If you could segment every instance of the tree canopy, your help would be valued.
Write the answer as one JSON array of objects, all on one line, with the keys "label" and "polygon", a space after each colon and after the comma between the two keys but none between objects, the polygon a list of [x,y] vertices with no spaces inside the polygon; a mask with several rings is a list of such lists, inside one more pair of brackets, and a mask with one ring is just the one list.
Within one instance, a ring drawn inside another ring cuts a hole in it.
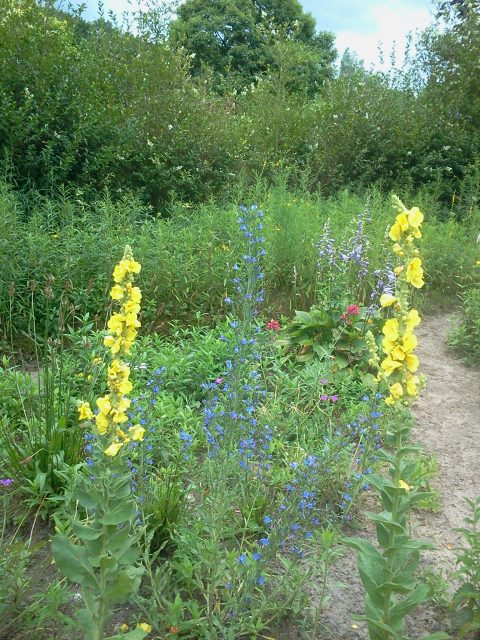
[{"label": "tree canopy", "polygon": [[178,18],[171,24],[170,35],[175,45],[183,46],[192,56],[192,71],[198,75],[206,66],[219,76],[229,77],[229,88],[233,85],[240,89],[254,82],[258,76],[277,65],[274,46],[280,39],[298,43],[304,52],[307,46],[310,51],[309,73],[302,72],[309,82],[309,90],[322,85],[333,73],[332,65],[336,57],[333,34],[326,32],[317,33],[315,20],[311,14],[304,12],[298,0],[188,0],[178,9]]}]

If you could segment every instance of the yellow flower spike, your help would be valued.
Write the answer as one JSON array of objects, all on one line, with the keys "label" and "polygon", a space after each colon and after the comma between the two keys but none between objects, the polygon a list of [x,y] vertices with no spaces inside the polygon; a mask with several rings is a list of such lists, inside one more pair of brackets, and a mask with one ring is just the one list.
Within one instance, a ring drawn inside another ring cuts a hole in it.
[{"label": "yellow flower spike", "polygon": [[125,623],[120,626],[119,631],[122,633],[126,633],[129,629],[129,625]]},{"label": "yellow flower spike", "polygon": [[116,424],[123,424],[128,421],[128,416],[122,411],[115,411],[112,416],[113,423]]},{"label": "yellow flower spike", "polygon": [[388,307],[397,302],[398,302],[398,298],[397,297],[387,293],[385,293],[381,295],[380,300],[381,307]]},{"label": "yellow flower spike", "polygon": [[424,286],[423,273],[422,263],[421,258],[415,257],[408,263],[406,271],[406,280],[416,288],[420,288]]},{"label": "yellow flower spike", "polygon": [[394,254],[398,256],[402,257],[405,255],[403,250],[401,246],[397,243],[395,243],[392,248]]},{"label": "yellow flower spike", "polygon": [[143,439],[144,429],[139,426],[129,435],[119,427],[128,421],[127,411],[132,401],[126,396],[132,391],[133,385],[129,379],[130,373],[130,366],[121,360],[122,355],[128,353],[137,334],[136,329],[141,325],[137,317],[140,310],[141,292],[139,288],[134,286],[132,274],[140,273],[141,265],[133,259],[131,249],[127,245],[122,260],[114,267],[113,276],[115,284],[110,291],[110,296],[118,305],[118,311],[111,316],[108,322],[108,328],[111,333],[104,337],[104,345],[110,350],[112,357],[107,374],[108,392],[102,397],[98,398],[96,402],[99,412],[95,417],[96,429],[100,435],[106,435],[111,437],[110,445],[104,450],[106,456],[115,457],[121,449],[124,444],[131,442],[132,438],[139,440]]},{"label": "yellow flower spike", "polygon": [[79,421],[88,420],[94,419],[94,415],[91,408],[89,403],[87,402],[83,402],[78,405],[79,419]]},{"label": "yellow flower spike", "polygon": [[121,449],[123,447],[123,443],[121,442],[114,442],[104,451],[105,455],[109,456],[110,457],[115,457]]},{"label": "yellow flower spike", "polygon": [[398,482],[398,487],[405,490],[407,492],[411,491],[412,490],[412,486],[407,484],[406,482],[400,479]]}]

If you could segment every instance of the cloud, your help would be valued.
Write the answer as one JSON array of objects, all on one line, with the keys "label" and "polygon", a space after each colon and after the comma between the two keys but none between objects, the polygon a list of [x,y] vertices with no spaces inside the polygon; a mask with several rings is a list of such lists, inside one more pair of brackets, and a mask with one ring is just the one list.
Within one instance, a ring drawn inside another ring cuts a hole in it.
[{"label": "cloud", "polygon": [[432,22],[432,17],[426,9],[409,7],[406,3],[397,3],[393,8],[391,4],[382,3],[372,8],[371,14],[372,20],[372,26],[366,33],[362,33],[357,30],[345,30],[337,32],[336,45],[340,56],[347,47],[355,51],[367,66],[373,65],[377,68],[381,68],[378,49],[380,44],[385,61],[383,65],[387,65],[392,51],[395,50],[397,64],[403,63],[407,34],[425,29]]},{"label": "cloud", "polygon": [[387,67],[392,50],[395,46],[397,63],[402,63],[408,33],[427,27],[433,21],[429,9],[430,3],[426,0],[365,0],[361,2],[354,0],[339,0],[329,7],[320,7],[316,0],[304,0],[303,5],[306,10],[310,10],[317,20],[318,29],[328,29],[336,33],[336,44],[340,57],[346,48],[356,52],[360,59],[363,59],[367,67],[371,65],[381,69],[378,48],[380,42]]}]

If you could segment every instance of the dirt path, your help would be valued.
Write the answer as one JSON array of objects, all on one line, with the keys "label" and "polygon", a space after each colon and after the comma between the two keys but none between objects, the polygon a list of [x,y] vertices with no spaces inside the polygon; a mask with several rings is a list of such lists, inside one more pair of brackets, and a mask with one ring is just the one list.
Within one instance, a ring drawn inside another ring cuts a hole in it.
[{"label": "dirt path", "polygon": [[[469,513],[463,497],[472,499],[480,494],[480,372],[463,365],[446,347],[445,342],[451,323],[449,315],[425,317],[418,330],[421,370],[427,379],[427,385],[413,408],[415,423],[413,438],[435,457],[440,466],[432,487],[438,491],[442,508],[439,512],[421,511],[415,515],[415,536],[432,540],[438,549],[424,554],[422,567],[425,572],[442,572],[446,579],[455,566],[454,548],[461,539],[452,529],[463,525],[463,518]],[[364,591],[358,577],[355,554],[347,550],[331,571],[329,583],[331,598],[324,611],[323,621],[327,626],[320,637],[338,640],[368,640],[365,624],[352,622],[352,613],[363,613]],[[445,629],[445,622],[438,607],[428,605],[416,611],[413,619],[407,624],[410,637],[419,638],[428,633]],[[374,530],[370,527],[359,535],[374,538]],[[451,591],[454,585],[448,584]]]}]

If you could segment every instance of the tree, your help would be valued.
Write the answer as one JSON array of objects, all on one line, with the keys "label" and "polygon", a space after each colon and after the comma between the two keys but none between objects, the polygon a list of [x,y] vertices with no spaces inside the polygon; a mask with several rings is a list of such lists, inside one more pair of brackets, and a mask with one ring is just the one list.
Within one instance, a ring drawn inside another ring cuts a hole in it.
[{"label": "tree", "polygon": [[271,69],[276,64],[274,46],[280,39],[299,43],[309,48],[315,64],[309,63],[308,81],[309,87],[320,86],[332,75],[332,64],[336,57],[333,35],[327,32],[315,33],[315,19],[303,10],[298,0],[188,0],[179,7],[177,19],[171,24],[170,31],[171,40],[178,46],[184,46],[192,56],[192,73],[199,74],[206,65],[220,77],[226,78],[234,88],[241,89],[255,81],[257,77]]}]

